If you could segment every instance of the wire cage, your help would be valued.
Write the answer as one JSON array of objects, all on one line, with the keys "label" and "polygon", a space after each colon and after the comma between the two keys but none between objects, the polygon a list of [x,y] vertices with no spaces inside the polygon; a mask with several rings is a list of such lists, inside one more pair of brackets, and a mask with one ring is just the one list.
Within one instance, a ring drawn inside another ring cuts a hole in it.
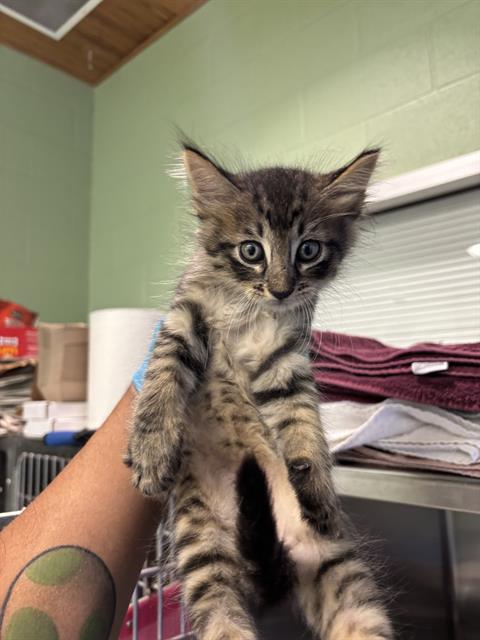
[{"label": "wire cage", "polygon": [[24,452],[19,455],[16,464],[14,478],[14,496],[15,508],[19,510],[29,505],[43,490],[64,468],[70,459],[54,455],[28,452]]},{"label": "wire cage", "polygon": [[[119,640],[193,640],[181,594],[181,588],[175,573],[175,548],[173,534],[174,506],[172,502],[166,521],[157,531],[154,547],[146,560],[133,593],[130,604],[119,634]],[[0,529],[10,522],[42,492],[45,488],[63,469],[71,459],[49,454],[23,452],[17,459],[14,476],[14,502],[16,511],[0,514]]]},{"label": "wire cage", "polygon": [[155,543],[155,564],[151,567],[148,558],[141,573],[119,636],[119,640],[193,640],[194,636],[191,632],[182,597],[180,584],[176,575],[175,548],[173,532],[174,510],[174,504],[171,503],[166,521],[157,531]]}]

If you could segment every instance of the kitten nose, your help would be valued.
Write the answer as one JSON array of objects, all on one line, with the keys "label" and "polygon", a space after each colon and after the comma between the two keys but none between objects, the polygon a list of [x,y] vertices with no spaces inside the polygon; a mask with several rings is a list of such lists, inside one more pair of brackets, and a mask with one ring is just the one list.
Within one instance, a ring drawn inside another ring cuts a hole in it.
[{"label": "kitten nose", "polygon": [[287,298],[293,291],[293,287],[288,288],[290,289],[280,290],[274,290],[270,289],[269,291],[276,299],[281,300]]}]

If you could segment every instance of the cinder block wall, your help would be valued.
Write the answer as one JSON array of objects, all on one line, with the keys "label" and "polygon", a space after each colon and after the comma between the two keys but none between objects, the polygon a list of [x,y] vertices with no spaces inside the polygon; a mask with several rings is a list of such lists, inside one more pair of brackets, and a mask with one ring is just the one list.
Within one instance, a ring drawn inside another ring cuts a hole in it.
[{"label": "cinder block wall", "polygon": [[50,67],[5,47],[0,47],[0,297],[15,300],[38,312],[43,321],[80,321],[87,318],[88,257],[93,93],[91,88]]},{"label": "cinder block wall", "polygon": [[367,144],[385,144],[383,176],[393,175],[480,148],[479,98],[480,94],[480,3],[476,0],[212,0],[96,89],[92,209],[91,213],[90,308],[117,305],[154,305],[163,298],[169,280],[174,279],[179,267],[172,266],[184,252],[182,203],[175,184],[164,174],[174,148],[172,122],[217,150],[233,148],[257,162],[303,160],[319,153],[325,164],[343,160]]},{"label": "cinder block wall", "polygon": [[[175,153],[173,123],[219,152],[232,149],[253,162],[300,162],[317,157],[322,167],[343,161],[369,143],[385,145],[383,176],[392,175],[480,148],[480,2],[476,0],[209,0],[207,4],[94,90],[57,71],[6,48],[0,48],[0,293],[38,310],[44,320],[77,320],[85,317],[89,284],[88,307],[158,305],[179,273],[179,260],[185,255],[186,233],[193,225],[187,217],[176,184],[164,174]],[[93,166],[90,153],[93,138]]]}]

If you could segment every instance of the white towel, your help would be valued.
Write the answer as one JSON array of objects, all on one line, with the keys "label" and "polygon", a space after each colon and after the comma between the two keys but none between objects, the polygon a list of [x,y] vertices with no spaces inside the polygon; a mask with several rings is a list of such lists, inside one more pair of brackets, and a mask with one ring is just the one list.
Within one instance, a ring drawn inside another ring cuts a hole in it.
[{"label": "white towel", "polygon": [[461,417],[454,413],[436,407],[403,401],[387,400],[381,403],[371,405],[345,401],[320,404],[320,416],[332,451],[337,452],[359,446],[369,444],[383,450],[456,464],[473,464],[480,461],[480,423]]}]

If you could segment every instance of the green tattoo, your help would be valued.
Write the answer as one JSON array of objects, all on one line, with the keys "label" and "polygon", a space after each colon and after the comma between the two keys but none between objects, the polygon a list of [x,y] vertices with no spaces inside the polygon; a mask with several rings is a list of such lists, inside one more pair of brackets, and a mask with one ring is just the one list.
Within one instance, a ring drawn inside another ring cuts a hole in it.
[{"label": "green tattoo", "polygon": [[14,612],[7,625],[5,636],[6,640],[58,640],[59,637],[57,629],[53,621],[47,614],[40,610],[32,607],[25,607]]},{"label": "green tattoo", "polygon": [[107,637],[110,629],[108,620],[105,616],[104,612],[100,610],[96,610],[87,618],[80,631],[79,640],[102,640]]},{"label": "green tattoo", "polygon": [[54,553],[48,553],[33,561],[25,570],[25,575],[34,582],[46,586],[56,586],[64,584],[70,581],[73,577],[81,568],[84,560],[82,551],[76,548],[57,549]]},{"label": "green tattoo", "polygon": [[0,612],[0,640],[70,640],[74,638],[81,640],[108,640],[113,624],[116,602],[115,586],[110,572],[100,557],[85,548],[74,546],[62,546],[50,549],[33,558],[19,573],[10,587]]}]

